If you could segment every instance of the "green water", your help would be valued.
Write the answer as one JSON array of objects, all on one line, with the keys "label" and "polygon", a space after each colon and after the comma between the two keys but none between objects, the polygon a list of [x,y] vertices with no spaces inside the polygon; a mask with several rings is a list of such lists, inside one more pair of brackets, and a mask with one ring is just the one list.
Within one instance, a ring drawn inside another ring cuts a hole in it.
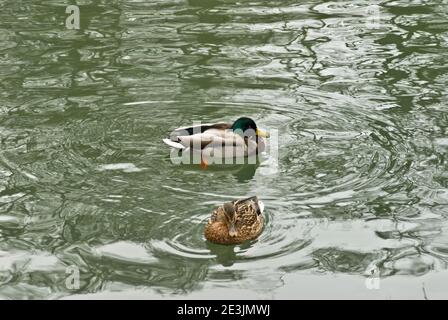
[{"label": "green water", "polygon": [[[389,1],[247,1],[223,0],[79,1],[81,30],[67,30],[65,8],[76,1],[43,0],[0,0],[0,298],[116,297],[281,298],[334,297],[424,298],[424,284],[428,298],[448,297],[448,289],[439,286],[447,281],[448,247],[448,114],[446,100],[448,92],[448,2],[443,0]],[[198,122],[231,121],[242,115],[253,117],[261,127],[278,131],[278,156],[266,154],[257,166],[232,166],[200,170],[198,166],[173,165],[169,148],[160,141],[174,128]],[[212,209],[223,201],[257,194],[265,204],[266,227],[258,240],[238,246],[220,246],[206,243],[202,231]],[[373,267],[379,272],[382,288],[370,291],[364,283]],[[66,287],[69,266],[79,267],[80,289]]]}]

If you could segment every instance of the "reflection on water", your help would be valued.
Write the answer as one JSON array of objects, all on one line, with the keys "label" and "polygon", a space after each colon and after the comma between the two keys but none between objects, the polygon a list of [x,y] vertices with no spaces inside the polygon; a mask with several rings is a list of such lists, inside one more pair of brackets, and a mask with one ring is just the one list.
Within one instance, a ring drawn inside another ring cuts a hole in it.
[{"label": "reflection on water", "polygon": [[[383,281],[396,296],[407,296],[412,280],[446,272],[448,260],[448,199],[446,82],[448,50],[447,6],[438,1],[282,1],[112,1],[84,1],[81,10],[81,30],[65,29],[65,1],[34,1],[27,4],[8,0],[0,1],[0,135],[0,296],[11,298],[44,298],[117,291],[192,296],[213,292],[226,298],[231,293],[269,298],[300,295],[297,284],[309,278],[308,294],[333,282],[338,277],[347,282],[346,296],[364,296],[366,271],[377,267]],[[200,168],[173,165],[162,139],[176,127],[200,122],[231,121],[241,116],[250,116],[262,127],[279,131],[278,161],[268,156],[255,165]],[[266,205],[266,227],[258,240],[238,246],[227,247],[206,243],[202,229],[214,207],[228,200],[257,194]],[[67,265],[80,269],[80,289],[70,291],[65,285]],[[437,285],[426,287],[429,297],[436,292]]]}]

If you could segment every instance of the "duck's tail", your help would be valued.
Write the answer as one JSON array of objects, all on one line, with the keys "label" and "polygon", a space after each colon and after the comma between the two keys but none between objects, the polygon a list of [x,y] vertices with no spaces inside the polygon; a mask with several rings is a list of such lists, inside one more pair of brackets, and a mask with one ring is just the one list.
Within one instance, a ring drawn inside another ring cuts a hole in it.
[{"label": "duck's tail", "polygon": [[173,148],[180,149],[185,149],[186,147],[180,143],[178,142],[173,141],[167,138],[166,138],[162,140],[164,141],[163,142]]}]

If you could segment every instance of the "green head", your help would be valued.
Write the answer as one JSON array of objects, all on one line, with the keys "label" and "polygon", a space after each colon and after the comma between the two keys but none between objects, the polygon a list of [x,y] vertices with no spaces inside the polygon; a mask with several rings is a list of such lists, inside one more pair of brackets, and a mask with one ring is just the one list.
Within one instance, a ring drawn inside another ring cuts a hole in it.
[{"label": "green head", "polygon": [[253,130],[256,136],[263,137],[268,137],[267,133],[263,131],[258,129],[256,124],[255,121],[250,118],[246,117],[241,117],[234,122],[231,128],[234,131],[238,131],[236,132],[244,133],[248,131],[246,130]]}]

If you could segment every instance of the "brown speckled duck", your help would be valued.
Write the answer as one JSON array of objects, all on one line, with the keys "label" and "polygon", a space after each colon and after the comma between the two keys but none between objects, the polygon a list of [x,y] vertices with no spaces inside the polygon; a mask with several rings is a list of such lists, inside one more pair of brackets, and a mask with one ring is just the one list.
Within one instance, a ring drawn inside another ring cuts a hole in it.
[{"label": "brown speckled duck", "polygon": [[219,244],[238,244],[248,240],[256,239],[262,232],[264,221],[263,213],[264,207],[263,203],[255,196],[246,199],[236,200],[231,202],[225,203],[214,210],[205,228],[205,236],[208,241]]}]

